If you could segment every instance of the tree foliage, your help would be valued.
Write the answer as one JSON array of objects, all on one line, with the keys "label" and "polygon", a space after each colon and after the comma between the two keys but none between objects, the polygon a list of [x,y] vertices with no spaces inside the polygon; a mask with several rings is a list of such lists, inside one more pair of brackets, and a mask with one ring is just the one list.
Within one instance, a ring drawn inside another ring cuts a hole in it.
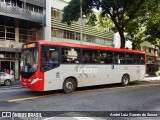
[{"label": "tree foliage", "polygon": [[147,39],[149,42],[155,45],[160,47],[160,1],[152,0],[152,6],[148,12],[147,16],[148,20],[147,21],[146,30],[145,34],[148,36]]},{"label": "tree foliage", "polygon": [[127,34],[127,38],[132,41],[132,45],[133,49],[138,49],[140,47],[140,43],[142,43],[144,41],[148,41],[152,44],[158,46],[160,46],[160,15],[159,17],[160,9],[160,1],[153,0],[149,0],[144,3],[143,4],[143,11],[138,13],[136,18],[129,21],[128,26],[126,26],[125,30]]},{"label": "tree foliage", "polygon": [[[133,45],[141,44],[140,43],[142,42],[147,38],[154,43],[155,39],[159,39],[159,20],[159,8],[157,7],[160,2],[158,2],[155,0],[82,0],[83,16],[84,16],[89,20],[88,23],[90,25],[98,25],[100,31],[102,31],[109,27],[110,28],[114,31],[118,31],[121,39],[121,48],[125,48],[125,43],[126,39],[124,35],[126,31],[129,37],[130,35],[130,40],[132,37]],[[80,10],[81,0],[71,0],[68,5],[68,6],[65,7],[63,11],[64,11],[62,22],[64,22],[70,25],[75,21],[79,21],[78,20],[80,16]],[[95,9],[100,11],[98,15],[98,18],[94,11]],[[151,12],[156,12],[157,14],[152,15],[154,14]]]}]

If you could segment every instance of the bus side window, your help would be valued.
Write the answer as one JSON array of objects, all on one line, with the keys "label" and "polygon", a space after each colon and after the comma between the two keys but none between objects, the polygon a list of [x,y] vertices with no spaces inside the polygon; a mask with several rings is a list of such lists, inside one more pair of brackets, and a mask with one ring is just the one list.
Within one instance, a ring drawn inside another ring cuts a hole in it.
[{"label": "bus side window", "polygon": [[130,53],[126,53],[126,58],[125,56],[126,64],[134,64],[135,62],[135,54]]},{"label": "bus side window", "polygon": [[63,48],[61,49],[62,51],[62,63],[79,63],[80,61],[80,57],[81,53],[80,49],[72,48]]},{"label": "bus side window", "polygon": [[104,55],[100,53],[99,55],[100,57],[100,63],[103,64],[104,64]]},{"label": "bus side window", "polygon": [[125,64],[125,53],[115,52],[114,54],[115,64]]},{"label": "bus side window", "polygon": [[42,46],[41,62],[41,67],[43,71],[45,71],[50,70],[56,67],[57,66],[59,65],[57,63],[59,62],[58,57],[58,48],[57,47],[49,46]]},{"label": "bus side window", "polygon": [[112,52],[108,51],[100,51],[100,53],[101,63],[110,64],[114,63],[113,62],[113,56]]},{"label": "bus side window", "polygon": [[83,59],[84,64],[85,63],[89,63],[90,61],[90,57],[88,53],[85,53]]},{"label": "bus side window", "polygon": [[100,57],[98,51],[91,51],[91,63],[100,63]]},{"label": "bus side window", "polygon": [[90,63],[91,59],[91,55],[89,50],[84,49],[82,52],[82,63]]},{"label": "bus side window", "polygon": [[145,63],[145,59],[144,54],[137,54],[136,61],[138,64],[144,64]]}]

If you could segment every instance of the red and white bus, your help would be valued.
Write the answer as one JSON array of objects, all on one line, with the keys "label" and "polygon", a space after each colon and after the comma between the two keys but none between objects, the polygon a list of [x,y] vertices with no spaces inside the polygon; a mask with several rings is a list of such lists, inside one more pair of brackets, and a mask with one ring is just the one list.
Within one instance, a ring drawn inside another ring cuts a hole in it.
[{"label": "red and white bus", "polygon": [[76,87],[93,86],[97,85],[117,83],[121,83],[125,86],[131,82],[137,80],[141,80],[145,77],[146,65],[145,60],[146,62],[145,52],[125,49],[122,49],[106,47],[86,45],[61,42],[54,42],[48,41],[40,40],[36,42],[30,42],[23,45],[20,66],[20,72],[21,78],[20,82],[22,86],[31,89],[35,91],[45,91],[63,89],[65,93],[70,93],[74,91]]}]

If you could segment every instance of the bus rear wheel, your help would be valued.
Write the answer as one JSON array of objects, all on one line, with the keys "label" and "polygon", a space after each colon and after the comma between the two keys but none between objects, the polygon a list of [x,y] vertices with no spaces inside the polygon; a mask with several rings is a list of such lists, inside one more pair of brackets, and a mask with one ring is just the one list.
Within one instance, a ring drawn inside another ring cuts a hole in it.
[{"label": "bus rear wheel", "polygon": [[129,75],[125,74],[122,76],[122,85],[125,86],[129,85],[130,81]]},{"label": "bus rear wheel", "polygon": [[71,93],[75,90],[75,82],[72,78],[68,78],[64,81],[63,86],[63,90],[66,94]]}]

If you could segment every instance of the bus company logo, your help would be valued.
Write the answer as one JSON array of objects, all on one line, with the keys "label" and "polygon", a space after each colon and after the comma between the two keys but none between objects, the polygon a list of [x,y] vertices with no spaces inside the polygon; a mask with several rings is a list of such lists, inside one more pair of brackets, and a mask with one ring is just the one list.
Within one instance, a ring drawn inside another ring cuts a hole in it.
[{"label": "bus company logo", "polygon": [[82,73],[87,74],[91,74],[99,72],[98,71],[97,67],[88,67],[84,65],[79,65],[75,67],[77,68],[76,69],[77,73],[81,73],[82,75]]}]

